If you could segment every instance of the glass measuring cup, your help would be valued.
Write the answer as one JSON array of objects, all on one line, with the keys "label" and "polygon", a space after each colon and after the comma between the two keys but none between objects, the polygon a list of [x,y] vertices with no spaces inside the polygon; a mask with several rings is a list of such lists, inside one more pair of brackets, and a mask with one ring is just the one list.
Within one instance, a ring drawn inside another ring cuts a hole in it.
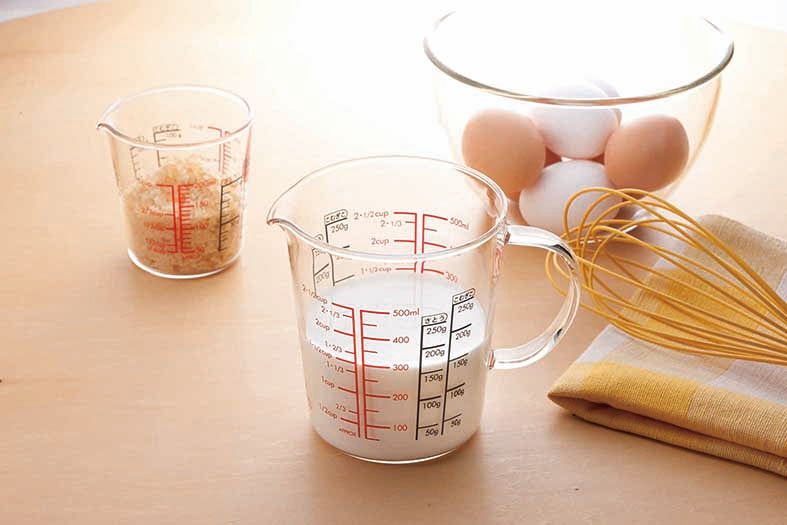
[{"label": "glass measuring cup", "polygon": [[243,244],[250,135],[253,113],[249,105],[242,97],[220,89],[200,86],[173,86],[152,89],[121,99],[108,108],[98,122],[97,128],[107,132],[119,194],[123,207],[130,258],[140,268],[158,276],[174,278],[194,278],[214,274],[224,269],[238,258]]},{"label": "glass measuring cup", "polygon": [[[543,357],[554,347],[574,318],[580,297],[575,257],[561,238],[540,229],[505,224],[507,200],[502,190],[482,173],[449,162],[426,158],[393,156],[356,159],[331,165],[304,177],[276,200],[269,212],[268,223],[281,225],[287,236],[308,402],[312,425],[325,441],[356,458],[385,463],[404,463],[432,459],[451,452],[471,437],[480,424],[487,370],[523,367]],[[502,249],[507,244],[542,248],[560,255],[573,277],[565,300],[554,321],[535,339],[513,348],[491,350],[490,343],[496,285],[499,277]]]}]

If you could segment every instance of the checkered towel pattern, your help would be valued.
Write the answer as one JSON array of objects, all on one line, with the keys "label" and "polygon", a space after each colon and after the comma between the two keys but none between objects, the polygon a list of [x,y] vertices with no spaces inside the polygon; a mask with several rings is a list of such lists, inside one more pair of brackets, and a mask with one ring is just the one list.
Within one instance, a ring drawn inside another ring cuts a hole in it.
[{"label": "checkered towel pattern", "polygon": [[[787,476],[787,367],[749,361],[682,354],[638,341],[608,325],[574,364],[562,375],[549,393],[550,399],[575,415],[587,421],[754,466]],[[787,243],[760,233],[741,224],[719,216],[707,216],[698,221],[728,244],[783,297],[787,296]]]}]

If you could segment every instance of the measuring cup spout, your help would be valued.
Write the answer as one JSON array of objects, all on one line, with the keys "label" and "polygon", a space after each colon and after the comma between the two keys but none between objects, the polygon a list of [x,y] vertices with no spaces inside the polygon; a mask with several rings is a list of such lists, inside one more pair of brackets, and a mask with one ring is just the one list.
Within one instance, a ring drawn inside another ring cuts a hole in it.
[{"label": "measuring cup spout", "polygon": [[98,120],[96,124],[96,130],[103,131],[116,138],[121,137],[122,133],[110,123],[115,121],[112,116],[116,114],[120,101],[118,101],[107,108]]},{"label": "measuring cup spout", "polygon": [[100,119],[96,124],[96,130],[106,132],[111,136],[118,138],[122,134],[115,128],[107,122]]},{"label": "measuring cup spout", "polygon": [[291,187],[278,197],[269,210],[267,216],[266,221],[268,225],[278,225],[284,230],[302,237],[307,234],[296,224],[293,216],[297,205],[296,185]]},{"label": "measuring cup spout", "polygon": [[267,225],[277,225],[287,232],[295,234],[298,236],[303,236],[303,235],[299,228],[295,224],[284,218],[278,217],[273,217],[269,216],[267,219]]}]

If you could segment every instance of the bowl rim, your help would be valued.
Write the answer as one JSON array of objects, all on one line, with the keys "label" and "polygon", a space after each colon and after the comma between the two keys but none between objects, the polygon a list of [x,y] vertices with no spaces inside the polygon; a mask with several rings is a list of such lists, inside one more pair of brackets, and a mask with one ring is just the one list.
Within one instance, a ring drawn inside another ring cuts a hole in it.
[{"label": "bowl rim", "polygon": [[708,82],[718,76],[726,67],[732,59],[734,52],[734,42],[730,35],[708,19],[703,17],[687,17],[701,21],[712,30],[721,41],[725,48],[718,62],[709,70],[702,75],[687,83],[653,93],[631,96],[621,96],[597,98],[577,98],[542,96],[513,91],[493,86],[464,75],[450,67],[439,58],[430,45],[430,39],[435,36],[444,22],[452,16],[456,15],[461,10],[451,10],[440,17],[433,23],[431,31],[423,38],[422,44],[424,52],[433,65],[445,74],[461,83],[486,92],[512,99],[553,105],[570,106],[615,106],[649,101],[666,98],[679,93],[691,90]]}]

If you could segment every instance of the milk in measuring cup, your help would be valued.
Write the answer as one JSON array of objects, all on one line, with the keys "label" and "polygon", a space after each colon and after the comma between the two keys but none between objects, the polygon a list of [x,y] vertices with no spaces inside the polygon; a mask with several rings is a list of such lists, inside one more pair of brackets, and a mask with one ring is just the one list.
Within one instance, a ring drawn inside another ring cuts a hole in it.
[{"label": "milk in measuring cup", "polygon": [[317,296],[304,285],[301,291],[312,296],[314,303],[306,319],[306,337],[302,342],[302,354],[312,422],[320,436],[339,449],[362,458],[386,461],[400,461],[433,457],[452,450],[467,440],[478,429],[482,409],[489,347],[487,336],[487,318],[475,296],[475,290],[461,287],[430,274],[395,273],[345,281]]}]

